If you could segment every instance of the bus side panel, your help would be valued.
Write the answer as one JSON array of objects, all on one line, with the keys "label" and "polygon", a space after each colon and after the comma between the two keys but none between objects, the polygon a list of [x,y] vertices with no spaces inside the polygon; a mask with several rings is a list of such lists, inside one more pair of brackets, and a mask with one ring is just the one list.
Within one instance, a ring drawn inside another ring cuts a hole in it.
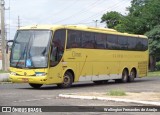
[{"label": "bus side panel", "polygon": [[93,70],[93,74],[92,81],[101,80],[117,79],[121,78],[121,73],[119,73],[119,64],[116,62],[96,62],[95,64],[94,62]]},{"label": "bus side panel", "polygon": [[92,81],[97,80],[105,80],[106,78],[107,73],[108,73],[106,68],[107,68],[105,64],[105,62],[101,62],[97,61],[98,62],[93,62],[93,74]]},{"label": "bus side panel", "polygon": [[49,72],[48,79],[50,79],[50,83],[52,84],[53,83],[62,83],[63,82],[63,78],[66,71],[68,70],[72,70],[75,76],[73,76],[76,82],[77,80],[76,81],[77,75],[77,64],[79,63],[72,61],[74,60],[70,60],[70,61],[61,62],[57,65],[54,67],[50,67]]},{"label": "bus side panel", "polygon": [[63,73],[62,71],[62,77],[63,79],[63,75],[64,75],[66,71],[72,71],[73,73],[73,75],[74,79],[73,77],[74,81],[72,82],[76,82],[78,77],[78,75],[77,70],[79,65],[78,64],[80,63],[76,62],[78,61],[72,60],[67,61],[69,60],[62,62],[62,66],[63,70],[62,69]]},{"label": "bus side panel", "polygon": [[139,77],[143,77],[147,75],[148,68],[147,70],[148,66],[147,61],[140,61],[142,62],[138,62],[139,76]]},{"label": "bus side panel", "polygon": [[50,67],[49,69],[48,76],[49,81],[48,79],[49,83],[49,84],[56,83],[62,83],[63,79],[63,71],[61,70],[63,70],[62,66],[62,62],[59,63],[59,64],[54,67]]},{"label": "bus side panel", "polygon": [[83,69],[81,68],[80,67],[80,62],[83,62],[81,61],[85,59],[80,59],[82,58],[80,52],[74,49],[67,49],[64,54],[63,59],[64,62],[62,62],[63,66],[62,64],[63,69],[63,73],[65,73],[68,69],[69,71],[69,69],[73,71],[74,75],[74,82],[75,82],[79,81],[80,71]]},{"label": "bus side panel", "polygon": [[92,74],[93,69],[93,65],[92,62],[88,62],[84,61],[83,62],[79,62],[79,73],[80,77],[79,75],[79,81],[91,81],[93,73]]}]

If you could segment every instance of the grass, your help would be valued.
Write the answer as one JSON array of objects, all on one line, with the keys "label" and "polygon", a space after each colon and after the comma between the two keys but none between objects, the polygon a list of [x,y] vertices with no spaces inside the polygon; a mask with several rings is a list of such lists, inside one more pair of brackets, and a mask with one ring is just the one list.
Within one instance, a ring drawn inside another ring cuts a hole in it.
[{"label": "grass", "polygon": [[153,72],[148,72],[148,76],[151,77],[156,77],[154,76],[159,77],[160,77],[160,71],[155,71]]},{"label": "grass", "polygon": [[160,61],[159,61],[157,62],[156,63],[156,71],[150,72],[148,72],[148,76],[151,77],[160,77]]},{"label": "grass", "polygon": [[125,96],[126,94],[126,92],[122,90],[109,90],[111,91],[107,92],[107,95],[112,96]]},{"label": "grass", "polygon": [[8,73],[8,71],[6,71],[0,70],[0,73]]}]

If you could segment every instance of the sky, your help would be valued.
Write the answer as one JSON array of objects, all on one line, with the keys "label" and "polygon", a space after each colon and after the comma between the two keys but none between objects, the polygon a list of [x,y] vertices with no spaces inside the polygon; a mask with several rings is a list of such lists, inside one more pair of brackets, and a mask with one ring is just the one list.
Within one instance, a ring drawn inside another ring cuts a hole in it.
[{"label": "sky", "polygon": [[98,20],[98,27],[106,27],[105,23],[100,23],[102,15],[105,13],[112,11],[116,11],[119,12],[124,15],[128,13],[125,8],[130,6],[130,4],[131,0],[5,0],[5,8],[10,10],[5,10],[5,20],[7,35],[7,39],[13,39],[18,25],[18,15],[20,19],[20,26],[23,26],[35,24],[78,24],[90,26],[95,26],[95,20]]}]

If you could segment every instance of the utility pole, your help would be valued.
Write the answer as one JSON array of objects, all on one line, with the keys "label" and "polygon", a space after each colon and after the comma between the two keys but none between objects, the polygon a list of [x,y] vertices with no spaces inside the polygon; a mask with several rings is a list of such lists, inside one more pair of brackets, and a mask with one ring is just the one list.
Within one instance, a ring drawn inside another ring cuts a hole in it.
[{"label": "utility pole", "polygon": [[98,20],[93,20],[95,23],[95,27],[97,27],[97,24]]},{"label": "utility pole", "polygon": [[1,43],[2,47],[1,49],[2,53],[2,69],[3,71],[7,71],[7,61],[6,50],[6,46],[5,33],[5,21],[4,16],[5,6],[4,8],[5,3],[4,0],[0,0],[1,8],[1,33],[2,45]]},{"label": "utility pole", "polygon": [[20,17],[18,15],[18,30],[20,27]]}]

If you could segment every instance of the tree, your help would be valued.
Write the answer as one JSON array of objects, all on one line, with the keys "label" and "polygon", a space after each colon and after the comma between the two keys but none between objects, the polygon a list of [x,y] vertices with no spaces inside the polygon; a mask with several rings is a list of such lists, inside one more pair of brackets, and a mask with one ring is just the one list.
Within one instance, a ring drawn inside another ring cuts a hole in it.
[{"label": "tree", "polygon": [[[160,0],[132,0],[131,3],[131,7],[128,7],[127,9],[129,12],[127,16],[125,18],[128,20],[126,21],[122,21],[120,25],[124,27],[120,27],[125,29],[123,31],[125,31],[129,33],[140,34],[144,34],[154,28],[154,26],[159,25],[160,25]],[[119,30],[117,31],[121,31],[122,30]],[[133,25],[135,26],[132,26]]]},{"label": "tree", "polygon": [[156,58],[160,56],[160,25],[155,26],[151,31],[150,31],[145,34],[148,36],[149,40],[149,45],[150,51],[149,49],[150,53],[150,70],[153,71],[155,70],[156,60]]},{"label": "tree", "polygon": [[103,20],[100,22],[106,22],[107,27],[109,28],[113,28],[119,24],[121,19],[123,16],[119,13],[115,11],[110,11],[112,12],[108,12],[102,16],[101,20]]},{"label": "tree", "polygon": [[113,28],[117,30],[117,31],[130,33],[139,34],[144,34],[154,28],[154,26],[159,25],[160,25],[160,0],[132,0],[131,2],[131,6],[126,9],[129,11],[128,15],[124,16],[123,15],[119,13],[114,11],[108,12],[102,16],[102,22],[106,22],[109,28]]},{"label": "tree", "polygon": [[141,16],[141,15],[143,11],[144,6],[145,8],[145,4],[149,1],[147,0],[132,0],[131,3],[131,7],[128,7],[127,10],[129,11],[128,15],[133,17],[137,17]]},{"label": "tree", "polygon": [[154,28],[154,26],[160,25],[160,0],[145,0],[147,1],[144,9],[142,14],[144,14],[142,16],[144,17],[146,21],[146,25],[148,28],[150,30]]},{"label": "tree", "polygon": [[[137,24],[136,28],[134,28],[131,26],[130,30],[126,28],[125,27],[125,31],[129,32],[130,33],[132,32],[136,34],[145,34],[148,36],[149,40],[150,59],[150,70],[153,71],[155,70],[156,62],[156,58],[159,57],[160,53],[159,54],[160,50],[160,0],[132,0],[131,5],[132,6],[128,8],[129,12],[128,16],[132,19],[136,19],[135,20],[133,24],[135,25]],[[126,24],[124,23],[120,25],[124,26]]]},{"label": "tree", "polygon": [[[159,55],[160,55],[160,41],[158,37],[159,37],[160,26],[160,0],[132,0],[131,2],[131,6],[127,8],[128,12],[129,12],[126,16],[122,16],[122,17],[118,19],[118,23],[115,24],[111,23],[112,25],[109,27],[116,29],[117,31],[130,33],[135,34],[143,34],[148,33],[146,34],[149,38],[149,41],[150,57],[152,63],[150,63],[151,65],[151,69],[154,70],[156,57]],[[113,22],[114,16],[112,15],[108,15],[111,13],[108,13],[103,15],[102,21],[106,21],[107,24],[111,22]],[[107,17],[111,16],[110,17],[110,18]],[[121,15],[120,13],[119,15]]]},{"label": "tree", "polygon": [[[128,7],[127,9],[129,12],[127,16],[124,17],[126,18],[122,20],[119,26],[118,24],[117,27],[115,27],[118,31],[122,32],[126,31],[124,32],[138,34],[143,34],[147,32],[148,31],[149,31],[148,27],[146,23],[147,22],[145,17],[144,16],[146,4],[149,1],[147,0],[132,0],[131,3],[131,7]],[[121,29],[122,27],[123,29],[123,30]]]}]

